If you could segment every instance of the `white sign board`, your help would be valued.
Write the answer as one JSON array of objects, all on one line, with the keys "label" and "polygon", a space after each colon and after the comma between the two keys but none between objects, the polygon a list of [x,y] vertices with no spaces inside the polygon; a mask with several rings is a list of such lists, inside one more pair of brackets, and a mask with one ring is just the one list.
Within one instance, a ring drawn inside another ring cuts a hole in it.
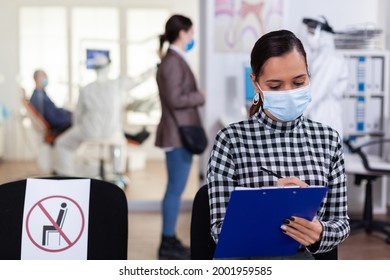
[{"label": "white sign board", "polygon": [[66,259],[70,260],[79,259],[87,259],[88,239],[88,221],[89,215],[90,183],[90,179],[66,179],[62,180],[48,179],[27,179],[24,209],[22,238],[21,259],[32,259],[51,260]]}]

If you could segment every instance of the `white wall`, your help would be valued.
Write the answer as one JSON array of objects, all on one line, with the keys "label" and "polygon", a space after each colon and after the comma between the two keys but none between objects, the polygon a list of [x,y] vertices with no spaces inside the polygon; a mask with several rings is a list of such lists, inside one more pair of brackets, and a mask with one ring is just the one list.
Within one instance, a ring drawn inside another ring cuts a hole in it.
[{"label": "white wall", "polygon": [[[28,141],[28,137],[29,131],[25,131],[22,127],[20,121],[21,95],[18,88],[17,79],[19,71],[19,8],[23,6],[63,6],[68,7],[79,6],[105,6],[125,8],[140,8],[157,7],[168,8],[174,13],[182,13],[192,18],[195,28],[199,26],[198,17],[198,2],[195,0],[188,1],[174,0],[166,0],[162,1],[158,0],[118,0],[114,1],[110,0],[37,0],[33,1],[29,0],[20,0],[14,1],[4,0],[0,0],[0,100],[8,106],[11,111],[12,115],[4,124],[5,133],[4,146],[4,159],[16,160],[25,159],[30,159],[36,155],[36,151],[32,151]],[[192,55],[194,72],[198,74],[198,60],[197,60],[199,48],[195,48]],[[196,40],[199,33],[195,33]]]}]

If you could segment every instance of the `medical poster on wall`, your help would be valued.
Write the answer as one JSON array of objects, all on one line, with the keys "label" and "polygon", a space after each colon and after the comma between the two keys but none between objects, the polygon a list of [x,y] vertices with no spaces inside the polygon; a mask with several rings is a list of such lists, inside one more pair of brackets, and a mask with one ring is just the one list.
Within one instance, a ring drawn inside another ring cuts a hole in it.
[{"label": "medical poster on wall", "polygon": [[89,206],[90,188],[90,179],[68,179],[64,180],[46,179],[27,179],[24,208],[21,255],[21,259],[32,260],[63,260],[87,259],[88,239]]},{"label": "medical poster on wall", "polygon": [[258,38],[270,31],[280,29],[282,26],[283,0],[215,0],[214,5],[214,36],[215,40],[214,44],[216,52],[241,52],[246,53],[250,52]]}]

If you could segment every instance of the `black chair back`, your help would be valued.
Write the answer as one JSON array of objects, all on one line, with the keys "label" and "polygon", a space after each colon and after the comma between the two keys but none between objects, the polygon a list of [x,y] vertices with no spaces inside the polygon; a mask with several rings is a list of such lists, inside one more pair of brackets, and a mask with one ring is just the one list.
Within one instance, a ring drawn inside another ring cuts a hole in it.
[{"label": "black chair back", "polygon": [[190,232],[190,241],[191,259],[198,260],[205,260],[212,259],[215,251],[216,245],[211,235],[210,230],[210,212],[208,196],[208,192],[207,185],[203,185],[197,192],[194,199],[193,204],[191,221]]},{"label": "black chair back", "polygon": [[[87,259],[96,260],[126,260],[128,248],[128,215],[127,200],[123,190],[111,183],[95,179],[91,179],[89,215],[88,236],[88,246]],[[23,222],[24,202],[26,186],[26,180],[21,180],[0,185],[0,259],[13,260],[21,259],[21,246]],[[59,179],[57,176],[49,179]],[[76,179],[74,178],[60,178],[63,179]]]}]

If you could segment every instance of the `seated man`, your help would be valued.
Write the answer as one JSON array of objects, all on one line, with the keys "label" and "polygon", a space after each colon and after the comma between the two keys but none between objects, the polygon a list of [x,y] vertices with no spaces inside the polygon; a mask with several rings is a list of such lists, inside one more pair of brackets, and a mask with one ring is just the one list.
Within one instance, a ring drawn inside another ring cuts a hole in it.
[{"label": "seated man", "polygon": [[33,76],[36,86],[30,99],[30,102],[35,108],[44,118],[49,124],[52,130],[58,132],[62,132],[68,128],[72,125],[72,117],[71,112],[61,108],[58,108],[50,99],[46,93],[45,89],[48,84],[48,79],[46,73],[42,70],[35,71]]}]

